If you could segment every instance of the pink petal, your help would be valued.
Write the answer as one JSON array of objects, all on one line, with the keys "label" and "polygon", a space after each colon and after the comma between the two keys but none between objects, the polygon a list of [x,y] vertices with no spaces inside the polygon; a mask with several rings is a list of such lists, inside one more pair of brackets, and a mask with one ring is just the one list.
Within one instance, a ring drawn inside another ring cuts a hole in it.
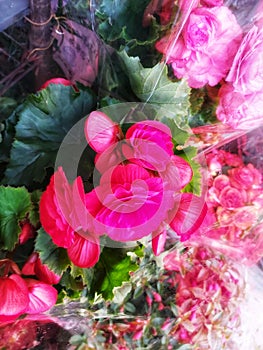
[{"label": "pink petal", "polygon": [[30,255],[30,256],[27,260],[25,264],[22,269],[22,274],[25,275],[35,275],[35,268],[36,262],[38,258],[38,253],[35,252]]},{"label": "pink petal", "polygon": [[86,138],[89,144],[96,152],[101,153],[105,151],[109,146],[115,143],[120,139],[122,134],[119,125],[113,122],[107,115],[102,112],[98,111],[93,111],[89,116],[86,121],[84,129]]},{"label": "pink petal", "polygon": [[167,231],[165,230],[159,234],[155,236],[153,234],[152,243],[152,249],[155,255],[157,256],[162,252],[163,252],[166,241]]},{"label": "pink petal", "polygon": [[59,275],[50,270],[48,266],[42,263],[39,257],[38,258],[35,265],[35,274],[39,280],[45,283],[50,284],[55,284],[59,283],[60,279],[61,279],[61,275]]},{"label": "pink petal", "polygon": [[43,282],[32,279],[25,279],[26,284],[28,288],[29,294],[29,302],[28,307],[26,311],[27,313],[32,314],[40,313],[48,310],[55,305],[57,298],[57,290],[53,287]]},{"label": "pink petal", "polygon": [[82,268],[87,268],[91,267],[95,265],[99,259],[100,251],[100,247],[98,243],[95,243],[89,240],[84,238],[78,234],[76,232],[75,237],[75,239],[73,245],[67,250],[69,258],[73,263],[75,265]]},{"label": "pink petal", "polygon": [[180,180],[181,189],[185,187],[191,180],[193,175],[193,172],[191,167],[187,161],[180,157],[175,155],[174,155],[171,157],[175,165],[178,172],[178,176]]},{"label": "pink petal", "polygon": [[29,302],[28,289],[26,284],[22,278],[18,275],[14,274],[8,277],[4,277],[0,278],[0,315],[5,316],[17,316],[25,312],[27,308]]},{"label": "pink petal", "polygon": [[190,193],[184,193],[182,194],[178,194],[175,199],[178,205],[178,208],[176,212],[174,217],[170,223],[171,228],[179,235],[182,241],[189,239],[190,235],[196,231],[199,228],[203,221],[207,212],[207,206],[203,198],[194,195]]}]

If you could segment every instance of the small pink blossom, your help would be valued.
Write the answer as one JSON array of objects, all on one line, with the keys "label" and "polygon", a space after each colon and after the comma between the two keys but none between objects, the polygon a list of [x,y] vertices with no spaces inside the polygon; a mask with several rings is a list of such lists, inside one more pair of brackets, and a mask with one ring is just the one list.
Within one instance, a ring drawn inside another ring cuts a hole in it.
[{"label": "small pink blossom", "polygon": [[253,187],[255,188],[258,187],[262,180],[262,177],[260,173],[252,164],[247,164],[249,165],[237,168],[230,169],[228,172],[229,177],[231,185],[238,189],[244,189],[248,190]]},{"label": "small pink blossom", "polygon": [[227,124],[234,129],[241,129],[248,130],[258,126],[262,122],[263,94],[262,92],[246,95],[241,93],[234,90],[234,87],[230,84],[224,84],[221,88],[219,92],[219,104],[216,111],[217,118],[223,123]]},{"label": "small pink blossom", "polygon": [[246,195],[244,191],[242,191],[230,186],[226,186],[221,192],[219,198],[220,203],[224,208],[228,209],[232,209],[244,206],[245,204],[246,199]]},{"label": "small pink blossom", "polygon": [[200,88],[207,84],[213,86],[220,82],[220,80],[226,76],[231,66],[241,40],[242,31],[231,11],[226,6],[217,6],[212,8],[198,7],[193,10],[190,15],[179,39],[175,42],[169,38],[162,38],[156,45],[157,50],[165,54],[168,63],[170,63],[177,78],[186,78],[190,86],[194,88]]}]

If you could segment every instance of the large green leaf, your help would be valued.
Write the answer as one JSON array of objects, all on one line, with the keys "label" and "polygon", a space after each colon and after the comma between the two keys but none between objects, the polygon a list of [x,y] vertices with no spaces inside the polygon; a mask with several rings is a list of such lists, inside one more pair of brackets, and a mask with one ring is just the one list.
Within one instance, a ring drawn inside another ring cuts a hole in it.
[{"label": "large green leaf", "polygon": [[35,245],[35,250],[39,253],[41,261],[49,267],[53,271],[58,274],[60,274],[65,271],[70,264],[70,261],[67,254],[66,250],[55,245],[52,240],[50,236],[45,232],[43,228],[40,228],[37,237]]},{"label": "large green leaf", "polygon": [[113,288],[121,285],[123,281],[128,281],[130,277],[129,272],[134,271],[138,268],[137,264],[131,261],[130,257],[126,255],[126,251],[121,249],[115,248],[104,248],[102,253],[101,253],[99,262],[95,266],[94,276],[90,292],[100,294],[107,300],[113,298]]},{"label": "large green leaf", "polygon": [[10,157],[10,161],[5,173],[4,183],[12,185],[23,185],[30,186],[41,183],[45,178],[47,168],[53,167],[58,149],[63,139],[72,126],[91,111],[95,105],[94,95],[87,91],[83,91],[76,93],[72,87],[52,84],[45,89],[36,94],[29,95],[18,113],[19,120],[16,126],[15,140],[12,147]]},{"label": "large green leaf", "polygon": [[183,79],[177,82],[171,81],[168,77],[168,72],[167,67],[164,62],[159,63],[152,68],[144,68],[140,62],[139,57],[129,57],[124,50],[119,54],[122,59],[126,71],[129,77],[130,83],[134,93],[143,102],[151,103],[159,106],[167,111],[167,116],[176,119],[178,126],[185,126],[190,106],[189,98],[190,94],[190,89],[186,81]]},{"label": "large green leaf", "polygon": [[18,236],[21,230],[19,223],[24,218],[31,208],[31,202],[29,194],[25,188],[17,188],[0,186],[0,248],[11,250],[13,249],[18,240]]}]

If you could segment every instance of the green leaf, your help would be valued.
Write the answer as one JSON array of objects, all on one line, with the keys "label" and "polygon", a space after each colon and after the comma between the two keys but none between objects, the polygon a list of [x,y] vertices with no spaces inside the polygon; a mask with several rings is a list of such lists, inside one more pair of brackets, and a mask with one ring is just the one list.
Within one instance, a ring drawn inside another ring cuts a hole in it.
[{"label": "green leaf", "polygon": [[57,152],[63,139],[72,126],[89,113],[95,105],[94,95],[84,90],[77,94],[70,86],[57,85],[51,84],[45,89],[36,94],[29,95],[18,112],[19,121],[16,126],[15,140],[12,147],[10,157],[10,162],[6,170],[3,182],[7,184],[32,186],[32,183],[41,183],[45,178],[47,168],[54,167],[54,164]]},{"label": "green leaf", "polygon": [[163,108],[167,113],[167,117],[174,118],[180,127],[186,124],[190,106],[189,98],[190,94],[190,88],[184,79],[177,82],[171,81],[168,77],[168,71],[165,63],[159,63],[152,68],[144,68],[140,62],[139,57],[129,57],[125,51],[123,51],[119,54],[122,59],[126,71],[133,91],[139,99],[143,102],[151,103]]},{"label": "green leaf", "polygon": [[25,218],[26,214],[30,211],[31,207],[31,203],[30,196],[28,192],[25,188],[17,188],[0,186],[0,242],[1,246],[5,249],[12,250],[17,242],[18,240],[18,236],[21,230],[18,222]]},{"label": "green leaf", "polygon": [[143,14],[145,9],[149,2],[149,0],[138,0],[128,1],[118,0],[112,1],[106,0],[102,0],[99,7],[96,12],[96,16],[102,22],[99,24],[98,31],[99,35],[101,35],[104,40],[109,43],[118,39],[124,39],[128,41],[132,39],[138,39],[142,41],[146,40],[149,36],[150,33],[149,30],[142,27],[143,18]]},{"label": "green leaf", "polygon": [[45,264],[53,271],[58,274],[60,274],[65,271],[70,264],[70,261],[68,257],[67,253],[65,249],[57,246],[53,243],[52,238],[45,232],[43,228],[39,228],[37,237],[35,245],[35,249],[39,254],[41,261]]},{"label": "green leaf", "polygon": [[113,288],[116,287],[121,286],[123,281],[128,281],[130,277],[129,273],[136,270],[139,267],[134,262],[133,263],[128,255],[127,257],[126,251],[121,249],[115,248],[109,248],[105,247],[101,253],[99,262],[95,265],[94,272],[94,276],[97,276],[93,280],[91,291],[94,295],[96,291],[99,295],[101,293],[103,297],[107,300],[113,298]]},{"label": "green leaf", "polygon": [[29,214],[29,218],[31,223],[35,226],[39,223],[39,203],[42,193],[42,192],[38,190],[31,192],[31,200],[33,205],[32,209]]},{"label": "green leaf", "polygon": [[189,146],[190,147],[185,148],[181,151],[177,152],[175,152],[189,163],[193,171],[193,176],[191,182],[182,190],[185,192],[189,192],[193,193],[197,195],[201,195],[201,183],[202,179],[201,174],[201,165],[196,162],[193,158],[197,155],[197,148]]},{"label": "green leaf", "polygon": [[17,102],[13,99],[9,97],[0,97],[0,121],[2,121],[10,116],[10,115],[16,107],[17,106]]}]

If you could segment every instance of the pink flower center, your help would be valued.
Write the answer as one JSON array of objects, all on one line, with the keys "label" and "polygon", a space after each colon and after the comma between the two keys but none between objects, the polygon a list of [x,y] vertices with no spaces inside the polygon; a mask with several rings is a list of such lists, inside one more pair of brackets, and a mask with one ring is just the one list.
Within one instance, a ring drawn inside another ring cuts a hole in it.
[{"label": "pink flower center", "polygon": [[209,36],[208,33],[208,29],[206,24],[202,22],[198,23],[195,23],[190,26],[187,41],[188,45],[189,45],[194,48],[204,46],[208,41]]}]

